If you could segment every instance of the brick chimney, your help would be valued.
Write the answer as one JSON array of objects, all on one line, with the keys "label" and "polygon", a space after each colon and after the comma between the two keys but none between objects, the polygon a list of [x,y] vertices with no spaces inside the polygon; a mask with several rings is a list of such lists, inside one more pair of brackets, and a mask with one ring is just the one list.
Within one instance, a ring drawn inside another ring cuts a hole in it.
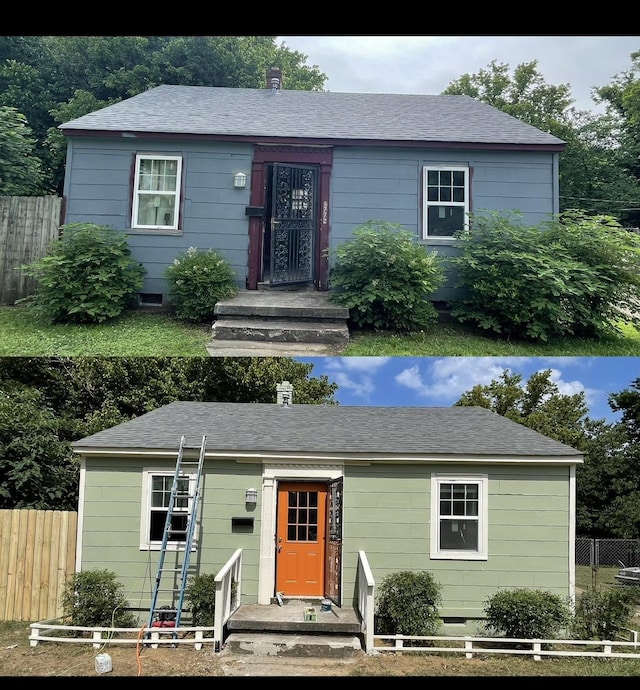
[{"label": "brick chimney", "polygon": [[277,385],[277,404],[281,406],[286,407],[292,405],[293,401],[293,387],[291,383],[287,381],[283,381]]},{"label": "brick chimney", "polygon": [[266,77],[266,88],[274,91],[278,91],[282,89],[282,72],[280,68],[272,67],[267,70]]}]

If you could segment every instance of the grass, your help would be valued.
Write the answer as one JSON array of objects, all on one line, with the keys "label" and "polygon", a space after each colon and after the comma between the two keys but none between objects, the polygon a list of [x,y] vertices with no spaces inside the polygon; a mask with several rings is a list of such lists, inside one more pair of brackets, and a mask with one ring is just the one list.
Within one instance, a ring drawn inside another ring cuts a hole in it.
[{"label": "grass", "polygon": [[379,333],[351,330],[349,346],[341,353],[345,356],[549,356],[640,356],[640,332],[626,322],[619,322],[620,335],[599,339],[568,337],[547,342],[533,342],[501,338],[456,321],[442,314],[438,322],[423,332],[406,335],[391,333]]},{"label": "grass", "polygon": [[576,587],[581,590],[593,589],[594,587],[603,588],[611,587],[617,585],[617,581],[615,580],[615,576],[620,568],[619,566],[613,567],[599,567],[594,570],[589,566],[576,565]]},{"label": "grass", "polygon": [[0,307],[0,356],[207,356],[206,345],[211,339],[211,325],[187,325],[165,313],[143,310],[130,310],[117,318],[101,324],[91,325],[76,325],[52,324],[36,321],[26,307]]},{"label": "grass", "polygon": [[[211,324],[193,325],[181,322],[166,312],[138,309],[127,311],[119,317],[102,324],[90,325],[54,325],[35,319],[26,307],[4,306],[0,308],[0,356],[207,356],[206,345],[211,341]],[[341,356],[602,356],[640,356],[640,333],[630,324],[620,322],[620,336],[603,339],[566,338],[547,343],[536,343],[499,338],[454,320],[442,313],[439,322],[423,332],[407,335],[351,330],[349,345],[341,352]]]}]

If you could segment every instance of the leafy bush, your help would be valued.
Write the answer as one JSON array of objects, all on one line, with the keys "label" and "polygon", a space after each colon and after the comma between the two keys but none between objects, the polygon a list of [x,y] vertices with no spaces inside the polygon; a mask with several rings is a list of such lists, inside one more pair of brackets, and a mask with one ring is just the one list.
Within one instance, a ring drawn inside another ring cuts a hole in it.
[{"label": "leafy bush", "polygon": [[[215,574],[204,574],[189,578],[185,594],[185,599],[188,604],[191,611],[192,621],[193,626],[214,626],[215,602]],[[231,588],[232,599],[235,599],[237,588],[237,583],[232,579]]]},{"label": "leafy bush", "polygon": [[554,337],[576,335],[592,337],[618,333],[623,310],[636,313],[640,289],[640,235],[622,229],[614,218],[606,216],[590,216],[573,210],[543,225],[530,227],[518,222],[518,214],[504,215],[492,213],[474,218],[471,230],[460,235],[461,254],[448,260],[458,271],[458,286],[465,292],[462,298],[451,303],[453,315],[461,321],[470,321],[485,329],[510,336],[546,341]]},{"label": "leafy bush", "polygon": [[126,610],[129,605],[122,592],[123,585],[115,581],[115,573],[105,570],[88,570],[73,574],[67,579],[61,599],[61,603],[65,617],[69,620],[71,625],[82,626],[121,627],[135,627],[138,623],[132,612]]},{"label": "leafy bush", "polygon": [[575,639],[601,640],[613,640],[621,629],[631,627],[631,621],[634,616],[636,606],[640,601],[640,589],[629,588],[625,589],[606,588],[601,590],[588,590],[582,593],[576,607],[572,628],[572,632]]},{"label": "leafy bush", "polygon": [[375,613],[375,629],[377,634],[396,634],[429,636],[436,634],[440,626],[438,607],[441,602],[441,591],[440,586],[429,572],[399,571],[385,576],[377,591]]},{"label": "leafy bush", "polygon": [[485,608],[486,626],[490,634],[502,635],[509,638],[540,639],[554,639],[571,622],[571,609],[568,602],[551,592],[521,588],[500,591],[488,598]]},{"label": "leafy bush", "polygon": [[37,284],[35,294],[26,298],[26,302],[35,312],[53,322],[80,323],[98,323],[120,315],[133,300],[142,286],[145,269],[132,259],[125,232],[89,223],[75,223],[61,226],[62,236],[53,242],[46,256],[22,268],[26,274],[36,278]]},{"label": "leafy bush", "polygon": [[408,332],[421,330],[438,319],[437,311],[428,298],[444,281],[444,270],[438,255],[427,250],[416,242],[412,234],[399,225],[383,221],[371,220],[355,228],[352,239],[339,245],[335,250],[335,264],[331,269],[329,298],[334,302],[349,309],[350,319],[357,327]]},{"label": "leafy bush", "polygon": [[227,260],[212,249],[202,250],[192,247],[185,252],[181,253],[164,272],[169,284],[169,295],[177,317],[185,322],[202,323],[214,319],[214,307],[218,301],[231,297],[237,293],[236,276],[234,271]]}]

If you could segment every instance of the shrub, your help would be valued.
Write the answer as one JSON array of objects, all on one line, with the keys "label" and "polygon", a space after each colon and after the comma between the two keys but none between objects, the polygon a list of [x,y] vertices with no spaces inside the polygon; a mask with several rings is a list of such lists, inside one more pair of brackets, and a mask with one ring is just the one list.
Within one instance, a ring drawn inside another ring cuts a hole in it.
[{"label": "shrub", "polygon": [[590,217],[574,210],[539,226],[528,227],[518,221],[518,214],[503,215],[492,213],[474,218],[471,230],[460,235],[461,254],[448,260],[458,271],[458,287],[462,288],[464,297],[451,303],[453,315],[461,321],[470,321],[485,329],[515,337],[546,341],[551,338],[572,335],[593,337],[618,333],[623,310],[635,313],[640,292],[640,236],[622,229],[614,219],[606,216]]},{"label": "shrub", "polygon": [[129,605],[122,592],[123,585],[115,581],[115,573],[105,570],[88,570],[73,574],[67,579],[61,599],[61,603],[65,617],[69,620],[71,625],[82,626],[121,627],[135,627],[138,623],[132,612],[126,610]]},{"label": "shrub", "polygon": [[181,253],[164,272],[169,284],[169,295],[177,317],[185,322],[202,323],[214,319],[214,307],[218,301],[231,297],[237,293],[236,277],[234,271],[227,260],[212,249],[202,250],[192,247],[185,252]]},{"label": "shrub", "polygon": [[416,242],[412,234],[397,224],[371,220],[354,229],[352,239],[341,244],[335,249],[335,265],[331,268],[329,298],[336,303],[349,309],[351,321],[358,327],[407,332],[423,330],[427,326],[437,320],[437,311],[428,298],[444,281],[444,270],[437,253],[429,251]]},{"label": "shrub", "polygon": [[125,232],[89,223],[76,223],[62,226],[62,236],[51,245],[46,256],[22,268],[26,274],[36,278],[37,284],[35,293],[26,299],[27,304],[38,314],[52,322],[81,323],[98,323],[120,315],[134,299],[138,290],[142,287],[145,270],[141,265],[132,259]]},{"label": "shrub", "polygon": [[399,571],[385,576],[377,591],[375,613],[375,628],[377,634],[395,634],[428,636],[435,635],[440,626],[438,607],[441,602],[441,593],[440,586],[429,572]]},{"label": "shrub", "polygon": [[[214,626],[215,602],[215,574],[204,574],[189,578],[185,594],[185,599],[188,604],[191,611],[192,621],[193,626]],[[237,583],[232,579],[231,588],[232,599],[235,599],[237,588]]]},{"label": "shrub", "polygon": [[570,624],[571,616],[571,609],[568,602],[551,592],[521,588],[500,591],[488,598],[485,606],[486,626],[490,634],[502,635],[509,638],[540,639],[553,639]]},{"label": "shrub", "polygon": [[633,588],[623,589],[608,588],[601,590],[588,590],[581,595],[577,604],[572,625],[572,632],[575,639],[602,640],[613,640],[621,629],[630,627],[636,606],[640,601],[640,591]]}]

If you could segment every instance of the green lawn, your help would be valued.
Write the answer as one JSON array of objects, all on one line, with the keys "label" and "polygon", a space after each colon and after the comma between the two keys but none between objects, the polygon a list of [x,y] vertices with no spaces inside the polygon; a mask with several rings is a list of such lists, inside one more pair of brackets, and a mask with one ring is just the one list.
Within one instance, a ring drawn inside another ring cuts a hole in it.
[{"label": "green lawn", "polygon": [[570,337],[546,343],[511,340],[494,336],[472,327],[442,316],[438,323],[423,332],[409,335],[383,334],[351,330],[350,343],[342,355],[357,356],[592,356],[640,356],[640,334],[633,326],[620,322],[621,335],[601,340]]},{"label": "green lawn", "polygon": [[211,339],[211,325],[192,326],[182,323],[165,313],[142,310],[132,310],[115,319],[102,324],[90,325],[52,325],[34,321],[27,309],[18,307],[0,307],[0,356],[207,356],[206,345]]},{"label": "green lawn", "polygon": [[[116,319],[98,325],[53,325],[34,320],[28,309],[23,307],[0,306],[0,356],[207,356],[206,345],[211,339],[211,324],[191,325],[183,323],[165,312],[141,309],[128,311]],[[498,338],[457,322],[444,315],[438,323],[421,333],[409,335],[363,332],[351,329],[349,346],[340,354],[346,356],[625,356],[640,356],[640,333],[628,324],[621,324],[623,332],[620,336],[599,340],[567,338],[549,343],[533,343]]]}]

